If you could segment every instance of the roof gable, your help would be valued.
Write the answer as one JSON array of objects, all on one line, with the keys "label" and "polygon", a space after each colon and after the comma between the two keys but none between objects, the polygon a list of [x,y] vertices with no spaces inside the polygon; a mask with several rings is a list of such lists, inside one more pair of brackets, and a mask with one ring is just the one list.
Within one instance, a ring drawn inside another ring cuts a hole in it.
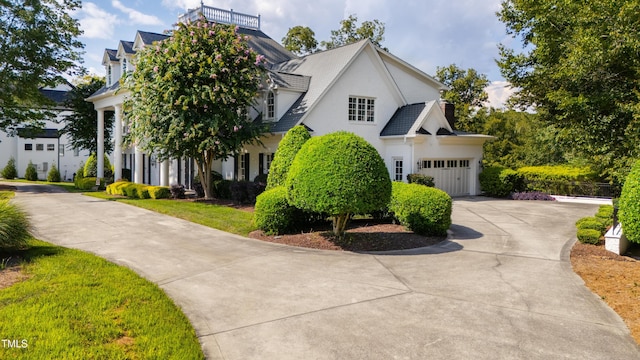
[{"label": "roof gable", "polygon": [[[425,102],[416,104],[406,105],[397,109],[393,116],[381,131],[380,136],[398,136],[407,135],[416,122],[418,121],[426,106]],[[419,133],[429,132],[427,130],[420,128]]]},{"label": "roof gable", "polygon": [[117,50],[113,49],[105,49],[105,51],[103,55],[103,58],[102,65],[105,66],[112,62],[117,62],[119,61],[117,57]]},{"label": "roof gable", "polygon": [[132,51],[137,51],[145,47],[145,46],[153,44],[153,42],[160,41],[164,40],[169,37],[168,35],[149,32],[141,31],[137,31],[135,39],[132,46]]},{"label": "roof gable", "polygon": [[118,47],[116,56],[119,60],[120,59],[124,56],[129,56],[135,54],[135,50],[134,52],[133,47],[134,42],[128,41],[123,41],[121,40]]}]

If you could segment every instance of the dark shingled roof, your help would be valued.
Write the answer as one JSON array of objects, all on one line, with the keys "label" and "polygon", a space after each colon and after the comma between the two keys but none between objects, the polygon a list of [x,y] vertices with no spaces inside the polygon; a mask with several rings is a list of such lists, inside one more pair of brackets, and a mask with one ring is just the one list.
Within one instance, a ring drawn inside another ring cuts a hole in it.
[{"label": "dark shingled roof", "polygon": [[60,135],[58,129],[42,129],[22,128],[18,128],[17,131],[19,137],[26,138],[59,138]]},{"label": "dark shingled roof", "polygon": [[269,66],[297,58],[294,54],[287,50],[280,44],[259,30],[248,29],[240,27],[236,33],[249,36],[248,45],[259,54],[264,55]]},{"label": "dark shingled roof", "polygon": [[117,50],[113,49],[105,49],[105,51],[108,55],[109,56],[109,60],[112,61],[116,62],[120,60],[117,57]]},{"label": "dark shingled roof", "polygon": [[102,94],[118,89],[120,84],[119,81],[117,81],[109,87],[105,86],[101,88],[94,93],[90,95],[87,99],[89,99]]},{"label": "dark shingled roof", "polygon": [[133,42],[129,41],[122,41],[121,39],[120,43],[122,44],[124,52],[127,54],[135,54],[135,52],[133,49]]},{"label": "dark shingled roof", "polygon": [[59,105],[62,105],[67,98],[68,96],[68,91],[58,90],[54,90],[40,89],[41,94],[50,100],[54,102]]},{"label": "dark shingled roof", "polygon": [[285,115],[280,118],[280,120],[272,124],[270,129],[272,133],[286,132],[297,124],[306,112],[306,107],[304,101],[303,101],[306,93],[303,93],[290,108]]},{"label": "dark shingled roof", "polygon": [[[406,105],[397,109],[393,116],[380,133],[380,136],[393,136],[406,135],[414,124],[424,109],[426,105],[425,103]],[[424,133],[427,131],[422,128],[422,131],[418,130],[418,133]]]},{"label": "dark shingled roof", "polygon": [[279,72],[270,72],[269,75],[272,80],[277,86],[295,91],[304,92],[308,90],[311,78],[308,76]]},{"label": "dark shingled roof", "polygon": [[142,40],[145,45],[149,45],[156,41],[161,41],[169,37],[168,35],[142,31],[138,31],[138,34],[140,34]]}]

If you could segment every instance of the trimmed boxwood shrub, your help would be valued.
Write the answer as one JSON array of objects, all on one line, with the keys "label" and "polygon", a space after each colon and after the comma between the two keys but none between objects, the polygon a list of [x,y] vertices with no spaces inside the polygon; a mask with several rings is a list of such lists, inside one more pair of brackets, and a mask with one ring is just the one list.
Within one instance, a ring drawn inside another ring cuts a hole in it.
[{"label": "trimmed boxwood shrub", "polygon": [[25,179],[31,181],[36,181],[38,180],[38,176],[36,167],[30,160],[29,163],[26,169],[25,174]]},{"label": "trimmed boxwood shrub", "polygon": [[522,190],[523,186],[523,179],[516,171],[506,168],[498,166],[485,167],[481,174],[480,172],[479,178],[481,189],[486,195],[494,197],[505,197],[514,192]]},{"label": "trimmed boxwood shrub", "polygon": [[290,204],[302,210],[320,213],[326,213],[333,217],[333,231],[335,235],[342,237],[348,220],[351,214],[368,213],[383,209],[388,203],[391,195],[391,183],[388,171],[377,150],[363,138],[351,133],[341,131],[309,139],[298,152],[289,170],[286,181],[287,195]]},{"label": "trimmed boxwood shrub", "polygon": [[595,216],[598,220],[602,222],[605,227],[612,226],[613,222],[613,212],[614,210],[612,205],[601,205],[598,211]]},{"label": "trimmed boxwood shrub", "polygon": [[600,220],[596,218],[592,217],[590,218],[584,218],[584,220],[580,221],[576,224],[578,230],[585,229],[590,229],[599,231],[601,235],[605,232],[606,228],[606,225]]},{"label": "trimmed boxwood shrub", "polygon": [[601,234],[601,232],[597,230],[589,229],[578,229],[577,234],[578,239],[581,243],[594,244],[598,244],[600,240]]},{"label": "trimmed boxwood shrub", "polygon": [[408,174],[407,177],[408,183],[414,183],[431,187],[435,187],[434,178],[431,176],[420,174]]},{"label": "trimmed boxwood shrub", "polygon": [[445,236],[451,224],[452,202],[451,197],[445,192],[439,189],[415,184],[408,184],[400,182],[393,182],[391,200],[389,206],[389,210],[399,222],[410,230],[418,234],[430,236]]},{"label": "trimmed boxwood shrub", "polygon": [[149,186],[147,187],[149,195],[153,199],[166,199],[171,197],[171,192],[168,187],[162,186]]},{"label": "trimmed boxwood shrub", "polygon": [[287,198],[287,192],[285,186],[279,186],[266,191],[257,196],[254,213],[254,222],[257,227],[262,230],[268,235],[279,234],[285,233],[293,229],[301,219],[301,211],[288,203]]},{"label": "trimmed boxwood shrub", "polygon": [[116,195],[120,195],[125,196],[124,192],[123,187],[131,183],[127,181],[118,181],[107,186],[106,189],[107,194]]},{"label": "trimmed boxwood shrub", "polygon": [[27,241],[30,237],[30,232],[31,226],[27,214],[22,209],[6,200],[0,201],[0,249],[14,249],[24,247]]},{"label": "trimmed boxwood shrub", "polygon": [[8,162],[6,166],[3,169],[0,174],[3,178],[8,179],[8,180],[17,178],[18,174],[17,173],[17,169],[15,164],[15,160],[12,156]]},{"label": "trimmed boxwood shrub", "polygon": [[623,232],[629,241],[635,243],[640,243],[640,161],[637,161],[628,175],[624,184],[619,202],[619,216],[621,224],[622,224]]},{"label": "trimmed boxwood shrub", "polygon": [[535,166],[519,168],[517,171],[524,179],[528,191],[538,191],[562,195],[581,194],[585,192],[593,192],[592,187],[585,187],[580,183],[587,182],[594,182],[597,178],[597,173],[593,171],[590,167],[578,167],[566,165],[556,165],[552,166]]},{"label": "trimmed boxwood shrub", "polygon": [[[95,188],[97,178],[95,177],[83,177],[85,178],[76,179],[75,186],[77,189],[82,190],[89,190],[93,189],[94,186]],[[101,180],[98,189],[104,189],[104,182],[105,181]]]},{"label": "trimmed boxwood shrub", "polygon": [[297,153],[302,147],[311,137],[307,129],[301,125],[297,125],[289,130],[282,139],[279,144],[270,167],[268,176],[266,189],[269,189],[285,185],[289,169]]},{"label": "trimmed boxwood shrub", "polygon": [[60,173],[58,169],[55,164],[53,164],[47,176],[47,181],[52,182],[60,182],[61,178]]}]

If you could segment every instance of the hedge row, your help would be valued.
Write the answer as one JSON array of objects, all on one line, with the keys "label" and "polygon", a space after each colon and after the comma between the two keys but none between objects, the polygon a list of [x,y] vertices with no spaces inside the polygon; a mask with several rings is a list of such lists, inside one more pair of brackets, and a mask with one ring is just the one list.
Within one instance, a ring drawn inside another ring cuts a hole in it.
[{"label": "hedge row", "polygon": [[630,242],[636,243],[640,243],[640,161],[637,161],[626,179],[619,202],[620,220],[625,235]]},{"label": "hedge row", "polygon": [[145,199],[165,199],[171,197],[171,190],[167,187],[159,186],[155,186],[133,183],[126,181],[121,181],[108,185],[106,189],[107,194],[126,196],[130,198]]},{"label": "hedge row", "polygon": [[591,217],[586,217],[579,219],[576,223],[578,240],[583,243],[598,244],[601,238],[612,224],[613,220],[613,206],[609,205],[601,205],[595,216]]}]

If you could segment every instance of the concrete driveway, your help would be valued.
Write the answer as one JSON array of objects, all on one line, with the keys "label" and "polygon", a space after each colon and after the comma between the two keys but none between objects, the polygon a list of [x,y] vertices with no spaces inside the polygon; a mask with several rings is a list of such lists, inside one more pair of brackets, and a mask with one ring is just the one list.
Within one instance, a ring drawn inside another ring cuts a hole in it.
[{"label": "concrete driveway", "polygon": [[574,221],[595,212],[596,205],[492,200],[481,198],[458,199],[454,201],[452,239],[430,248],[387,254],[362,254],[293,248],[244,238],[123,204],[61,192],[41,193],[46,188],[17,184],[20,189],[14,201],[28,210],[36,227],[36,237],[56,244],[85,250],[131,268],[146,278],[159,284],[183,310],[195,328],[208,359],[610,359],[640,359],[640,351],[621,319],[574,274],[568,261],[568,252],[575,238]]}]

